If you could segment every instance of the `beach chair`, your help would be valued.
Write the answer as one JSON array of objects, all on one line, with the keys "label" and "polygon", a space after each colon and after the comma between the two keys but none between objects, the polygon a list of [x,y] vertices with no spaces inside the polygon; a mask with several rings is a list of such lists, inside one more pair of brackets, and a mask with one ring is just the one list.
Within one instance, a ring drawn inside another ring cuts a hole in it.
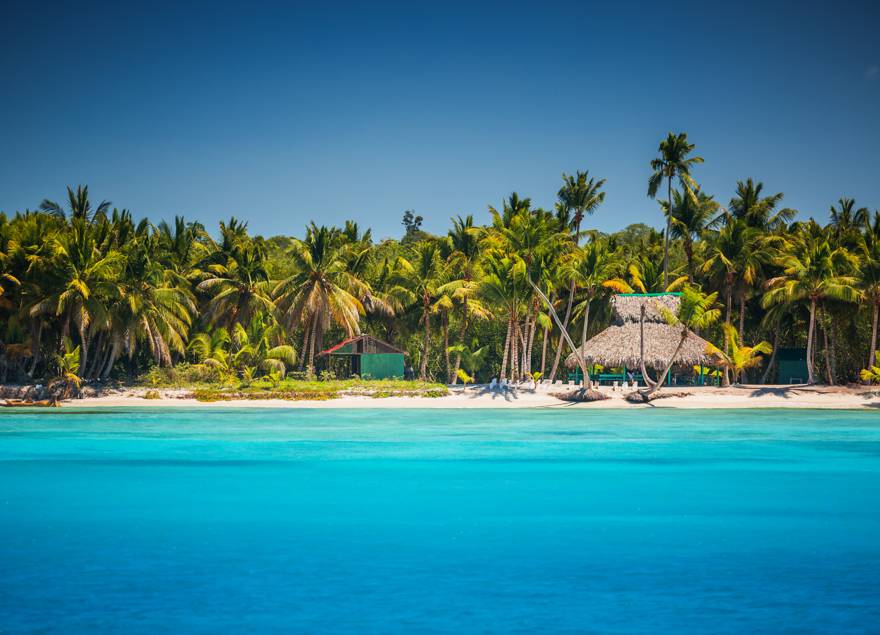
[{"label": "beach chair", "polygon": [[500,383],[500,388],[505,391],[509,389],[509,383],[508,379],[502,379]]},{"label": "beach chair", "polygon": [[618,391],[619,383],[617,380],[614,380],[612,386],[612,390],[613,392],[617,392]]},{"label": "beach chair", "polygon": [[496,390],[498,386],[498,384],[497,379],[493,377],[490,382],[489,387],[490,390]]}]

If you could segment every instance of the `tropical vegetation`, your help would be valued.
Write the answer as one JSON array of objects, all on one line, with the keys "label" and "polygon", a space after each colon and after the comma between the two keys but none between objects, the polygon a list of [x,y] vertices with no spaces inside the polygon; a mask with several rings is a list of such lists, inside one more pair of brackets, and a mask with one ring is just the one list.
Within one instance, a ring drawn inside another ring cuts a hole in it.
[{"label": "tropical vegetation", "polygon": [[69,189],[65,204],[44,200],[31,209],[0,214],[0,382],[65,382],[65,386],[137,379],[176,371],[198,383],[259,382],[276,386],[321,378],[321,351],[344,338],[366,332],[405,350],[413,378],[444,383],[535,377],[555,380],[569,372],[561,360],[610,321],[609,298],[617,292],[684,292],[690,313],[677,321],[716,343],[717,366],[732,381],[771,380],[778,349],[805,348],[809,382],[875,381],[880,304],[880,214],[842,196],[821,219],[782,206],[782,197],[751,176],[734,182],[729,203],[700,187],[697,148],[685,133],[669,134],[649,163],[648,196],[658,199],[658,230],[640,223],[607,234],[589,226],[590,216],[603,213],[605,180],[585,170],[563,175],[551,210],[514,191],[489,211],[485,225],[453,209],[449,232],[434,234],[422,228],[424,217],[405,211],[402,236],[378,239],[351,220],[340,227],[310,224],[301,237],[251,235],[247,223],[232,217],[214,230],[182,217],[155,223],[105,201],[96,202],[86,185]]}]

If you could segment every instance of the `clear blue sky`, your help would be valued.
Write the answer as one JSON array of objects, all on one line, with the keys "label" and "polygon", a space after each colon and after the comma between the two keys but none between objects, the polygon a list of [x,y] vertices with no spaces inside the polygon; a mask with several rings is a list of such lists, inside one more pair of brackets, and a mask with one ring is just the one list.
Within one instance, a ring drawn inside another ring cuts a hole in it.
[{"label": "clear blue sky", "polygon": [[353,218],[382,236],[399,235],[401,212],[410,207],[425,217],[425,229],[444,232],[452,215],[470,212],[485,221],[486,209],[514,189],[548,208],[553,203],[561,173],[584,169],[607,179],[607,201],[594,218],[594,225],[609,231],[633,222],[660,223],[656,203],[645,197],[650,160],[667,131],[686,130],[707,162],[694,173],[705,189],[726,204],[738,179],[753,176],[805,214],[826,218],[828,206],[844,194],[873,209],[880,204],[880,2],[771,3],[766,2],[630,3],[421,3],[249,3],[247,7],[221,3],[15,3],[5,5],[0,27],[4,53],[0,58],[0,208],[9,212],[37,205],[43,197],[62,199],[66,184],[88,183],[94,195],[156,220],[182,214],[211,224],[232,214],[248,220],[253,231],[264,234],[299,233],[310,219],[329,224]]}]

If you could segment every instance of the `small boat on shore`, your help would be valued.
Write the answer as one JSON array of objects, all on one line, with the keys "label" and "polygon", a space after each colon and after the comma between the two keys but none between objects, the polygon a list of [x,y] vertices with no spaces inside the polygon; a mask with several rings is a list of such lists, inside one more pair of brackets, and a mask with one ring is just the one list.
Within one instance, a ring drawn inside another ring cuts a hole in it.
[{"label": "small boat on shore", "polygon": [[0,406],[5,407],[60,407],[58,400],[53,398],[54,399],[34,400],[10,399],[6,399]]}]

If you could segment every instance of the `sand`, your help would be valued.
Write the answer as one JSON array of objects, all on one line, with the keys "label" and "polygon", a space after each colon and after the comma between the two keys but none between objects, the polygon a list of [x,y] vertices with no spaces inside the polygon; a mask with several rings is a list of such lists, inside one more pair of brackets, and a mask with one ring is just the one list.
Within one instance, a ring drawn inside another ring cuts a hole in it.
[{"label": "sand", "polygon": [[394,397],[376,398],[361,396],[348,396],[323,401],[247,400],[204,402],[183,398],[185,391],[161,390],[159,399],[143,399],[144,390],[133,389],[115,391],[103,396],[64,401],[62,408],[122,407],[271,408],[565,408],[683,408],[700,409],[723,408],[808,408],[831,409],[877,409],[880,415],[880,388],[860,386],[839,387],[805,386],[738,386],[726,388],[700,387],[671,387],[661,391],[666,397],[644,404],[634,404],[624,400],[622,390],[615,391],[609,386],[600,389],[611,398],[591,403],[573,403],[562,401],[542,390],[523,388],[502,392],[479,386],[465,389],[458,386],[450,388],[450,395],[437,398]]}]

